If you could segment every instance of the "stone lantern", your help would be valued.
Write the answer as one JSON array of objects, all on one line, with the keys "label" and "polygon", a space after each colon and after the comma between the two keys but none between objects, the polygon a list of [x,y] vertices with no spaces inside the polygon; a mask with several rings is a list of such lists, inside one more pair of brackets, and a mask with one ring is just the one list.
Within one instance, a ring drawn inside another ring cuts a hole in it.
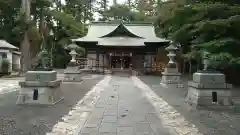
[{"label": "stone lantern", "polygon": [[65,49],[70,50],[70,51],[69,55],[70,54],[72,58],[67,67],[64,71],[64,80],[62,81],[69,82],[80,82],[82,81],[81,76],[80,77],[81,71],[79,70],[79,66],[77,65],[76,56],[79,54],[75,51],[80,48],[78,45],[74,44],[72,44],[68,45]]},{"label": "stone lantern", "polygon": [[172,42],[171,42],[170,46],[169,46],[164,50],[168,51],[167,57],[168,56],[169,57],[169,61],[167,66],[170,68],[177,68],[175,60],[176,55],[176,51],[179,49],[175,46],[174,46]]},{"label": "stone lantern", "polygon": [[177,88],[179,83],[180,85],[181,83],[180,79],[181,73],[178,72],[178,69],[176,61],[175,63],[176,52],[178,49],[174,44],[172,41],[170,44],[165,50],[169,52],[168,53],[167,56],[169,57],[169,61],[166,68],[165,68],[163,73],[162,71],[162,77],[161,84],[176,84]]},{"label": "stone lantern", "polygon": [[76,65],[76,57],[78,53],[75,51],[79,48],[81,48],[77,45],[75,44],[72,44],[68,45],[65,49],[71,50],[70,51],[70,53],[68,54],[70,54],[72,58],[70,62],[71,63],[75,63]]}]

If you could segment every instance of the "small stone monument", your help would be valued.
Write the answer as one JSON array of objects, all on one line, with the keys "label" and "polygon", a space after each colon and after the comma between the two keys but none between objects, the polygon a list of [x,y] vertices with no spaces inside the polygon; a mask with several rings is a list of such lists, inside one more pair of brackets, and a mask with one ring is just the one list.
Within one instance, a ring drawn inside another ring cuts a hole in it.
[{"label": "small stone monument", "polygon": [[193,80],[188,82],[188,93],[186,98],[186,102],[190,104],[191,106],[196,107],[220,107],[233,106],[233,103],[231,99],[231,90],[232,86],[231,84],[227,84],[225,80],[225,75],[219,72],[211,70],[209,68],[210,61],[208,57],[208,53],[205,53],[203,61],[204,66],[204,70],[203,71],[199,71],[193,74]]},{"label": "small stone monument", "polygon": [[75,44],[71,44],[69,45],[65,48],[71,50],[69,54],[70,54],[72,58],[64,72],[64,80],[62,81],[67,82],[81,82],[82,80],[80,76],[81,71],[79,70],[79,66],[77,64],[76,58],[77,54],[76,49],[81,48],[77,45]]},{"label": "small stone monument", "polygon": [[180,80],[181,73],[178,72],[177,62],[176,64],[175,60],[176,54],[176,50],[178,49],[173,43],[172,41],[170,44],[170,46],[168,46],[165,50],[169,52],[167,56],[169,57],[169,61],[166,68],[165,68],[163,73],[162,71],[162,77],[161,84],[167,85],[172,84],[176,84],[177,88],[181,83],[181,78]]},{"label": "small stone monument", "polygon": [[63,99],[63,93],[60,87],[61,83],[62,83],[61,80],[57,80],[57,72],[55,71],[51,71],[51,70],[48,66],[49,58],[47,57],[48,55],[47,50],[43,49],[40,54],[41,54],[40,63],[40,67],[37,68],[36,71],[28,71],[25,76],[25,80],[24,81],[20,81],[19,84],[21,88],[18,95],[17,104],[37,104],[48,105],[52,105],[58,102]]}]

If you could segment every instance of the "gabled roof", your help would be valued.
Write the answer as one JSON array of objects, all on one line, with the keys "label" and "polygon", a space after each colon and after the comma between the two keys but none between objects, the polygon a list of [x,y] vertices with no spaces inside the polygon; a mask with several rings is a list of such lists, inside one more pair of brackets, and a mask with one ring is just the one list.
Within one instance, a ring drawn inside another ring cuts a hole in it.
[{"label": "gabled roof", "polygon": [[101,38],[106,37],[121,36],[125,36],[126,38],[126,36],[130,37],[139,38],[144,38],[142,37],[141,37],[132,32],[131,33],[131,29],[130,31],[123,23],[121,23],[114,29],[113,30],[113,31],[101,37]]},{"label": "gabled roof", "polygon": [[[113,44],[113,46],[128,46],[126,45],[133,46],[141,46],[145,44],[146,42],[155,43],[169,42],[168,40],[161,38],[157,37],[155,33],[155,30],[153,25],[149,23],[132,23],[112,22],[93,22],[89,27],[88,34],[84,37],[76,39],[71,40],[77,42],[97,42],[99,46],[100,45],[108,45]],[[122,30],[125,33],[121,33]],[[121,43],[116,43],[116,42],[120,42]]]},{"label": "gabled roof", "polygon": [[4,40],[0,40],[0,48],[10,49],[14,49],[15,50],[20,49],[18,48],[13,45],[9,43]]}]

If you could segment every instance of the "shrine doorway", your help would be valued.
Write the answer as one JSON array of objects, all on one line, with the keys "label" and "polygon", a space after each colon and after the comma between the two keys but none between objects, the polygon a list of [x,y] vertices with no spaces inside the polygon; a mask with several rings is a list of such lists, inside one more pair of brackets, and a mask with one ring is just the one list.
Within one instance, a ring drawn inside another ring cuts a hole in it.
[{"label": "shrine doorway", "polygon": [[132,60],[130,56],[112,56],[111,63],[113,69],[129,69],[130,67],[130,63],[131,65]]}]

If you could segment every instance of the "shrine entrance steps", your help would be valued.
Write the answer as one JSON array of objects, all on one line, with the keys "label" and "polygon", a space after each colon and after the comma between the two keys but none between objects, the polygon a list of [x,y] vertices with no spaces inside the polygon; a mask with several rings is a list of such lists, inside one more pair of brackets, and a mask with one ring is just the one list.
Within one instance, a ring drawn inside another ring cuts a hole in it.
[{"label": "shrine entrance steps", "polygon": [[128,69],[122,69],[124,70],[118,69],[112,69],[112,75],[115,76],[127,77],[132,75],[130,70]]}]

